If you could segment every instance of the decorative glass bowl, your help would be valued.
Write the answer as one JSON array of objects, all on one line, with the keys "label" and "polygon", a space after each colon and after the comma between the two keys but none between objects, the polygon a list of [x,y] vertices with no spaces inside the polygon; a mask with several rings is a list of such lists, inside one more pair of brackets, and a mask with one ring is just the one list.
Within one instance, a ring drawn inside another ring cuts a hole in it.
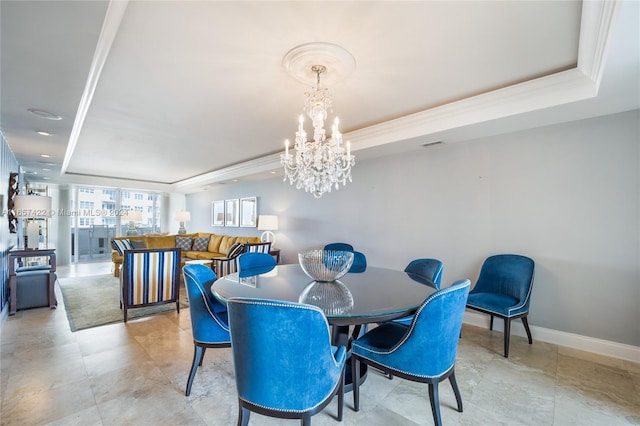
[{"label": "decorative glass bowl", "polygon": [[321,250],[310,250],[298,254],[300,264],[304,272],[313,280],[323,282],[335,281],[347,273],[353,262],[354,255],[353,252],[347,251]]}]

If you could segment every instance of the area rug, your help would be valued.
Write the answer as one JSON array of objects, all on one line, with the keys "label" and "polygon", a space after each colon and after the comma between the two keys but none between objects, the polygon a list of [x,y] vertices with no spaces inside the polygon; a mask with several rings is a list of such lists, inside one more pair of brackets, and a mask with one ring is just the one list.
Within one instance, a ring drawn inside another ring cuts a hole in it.
[{"label": "area rug", "polygon": [[[60,286],[71,331],[75,331],[124,321],[123,312],[120,308],[119,287],[119,279],[110,274],[100,275],[59,279]],[[129,320],[168,311],[175,311],[175,304],[171,303],[148,307],[129,309],[128,314]],[[180,296],[180,309],[188,308],[187,300],[183,285],[181,285]]]}]

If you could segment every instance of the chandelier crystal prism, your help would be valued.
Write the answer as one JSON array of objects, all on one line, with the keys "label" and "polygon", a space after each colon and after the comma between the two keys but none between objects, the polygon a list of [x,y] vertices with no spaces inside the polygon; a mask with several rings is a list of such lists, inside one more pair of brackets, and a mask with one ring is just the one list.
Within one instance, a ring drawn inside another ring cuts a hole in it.
[{"label": "chandelier crystal prism", "polygon": [[295,153],[290,153],[289,148],[290,143],[288,138],[285,142],[285,153],[281,155],[281,163],[284,167],[285,176],[284,181],[289,180],[290,184],[313,194],[315,198],[319,198],[325,193],[340,189],[340,184],[345,185],[347,180],[351,182],[351,169],[355,162],[355,158],[350,152],[350,142],[344,144],[339,129],[339,119],[336,117],[331,130],[331,137],[327,139],[324,127],[324,123],[327,118],[327,111],[332,109],[332,102],[328,89],[320,86],[320,75],[326,71],[325,65],[313,65],[310,70],[317,75],[317,82],[310,92],[306,93],[304,112],[313,122],[313,140],[308,140],[304,127],[304,115],[300,115],[293,148]]}]

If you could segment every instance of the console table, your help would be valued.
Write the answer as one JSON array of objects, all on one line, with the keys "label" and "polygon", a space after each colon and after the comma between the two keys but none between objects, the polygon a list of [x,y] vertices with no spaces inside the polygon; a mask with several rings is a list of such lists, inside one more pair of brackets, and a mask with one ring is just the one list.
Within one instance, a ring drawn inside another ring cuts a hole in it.
[{"label": "console table", "polygon": [[24,259],[36,257],[48,257],[49,272],[48,288],[49,308],[54,309],[57,305],[54,288],[56,276],[56,261],[55,248],[23,249],[25,248],[14,248],[9,251],[9,276],[10,296],[9,315],[15,315],[17,306],[17,283],[16,270],[18,266],[23,266]]}]

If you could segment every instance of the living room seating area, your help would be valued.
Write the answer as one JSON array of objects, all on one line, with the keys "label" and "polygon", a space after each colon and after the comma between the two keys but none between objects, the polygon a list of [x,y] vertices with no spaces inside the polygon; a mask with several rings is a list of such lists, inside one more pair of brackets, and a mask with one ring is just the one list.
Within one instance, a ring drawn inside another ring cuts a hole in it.
[{"label": "living room seating area", "polygon": [[225,275],[236,271],[235,261],[229,262],[245,250],[244,244],[261,244],[259,237],[219,235],[212,233],[200,233],[173,235],[135,235],[115,237],[111,240],[112,251],[113,271],[115,277],[119,276],[119,270],[122,263],[124,250],[150,248],[180,248],[182,252],[181,267],[189,260],[215,260],[221,263],[215,267],[218,275]]}]

